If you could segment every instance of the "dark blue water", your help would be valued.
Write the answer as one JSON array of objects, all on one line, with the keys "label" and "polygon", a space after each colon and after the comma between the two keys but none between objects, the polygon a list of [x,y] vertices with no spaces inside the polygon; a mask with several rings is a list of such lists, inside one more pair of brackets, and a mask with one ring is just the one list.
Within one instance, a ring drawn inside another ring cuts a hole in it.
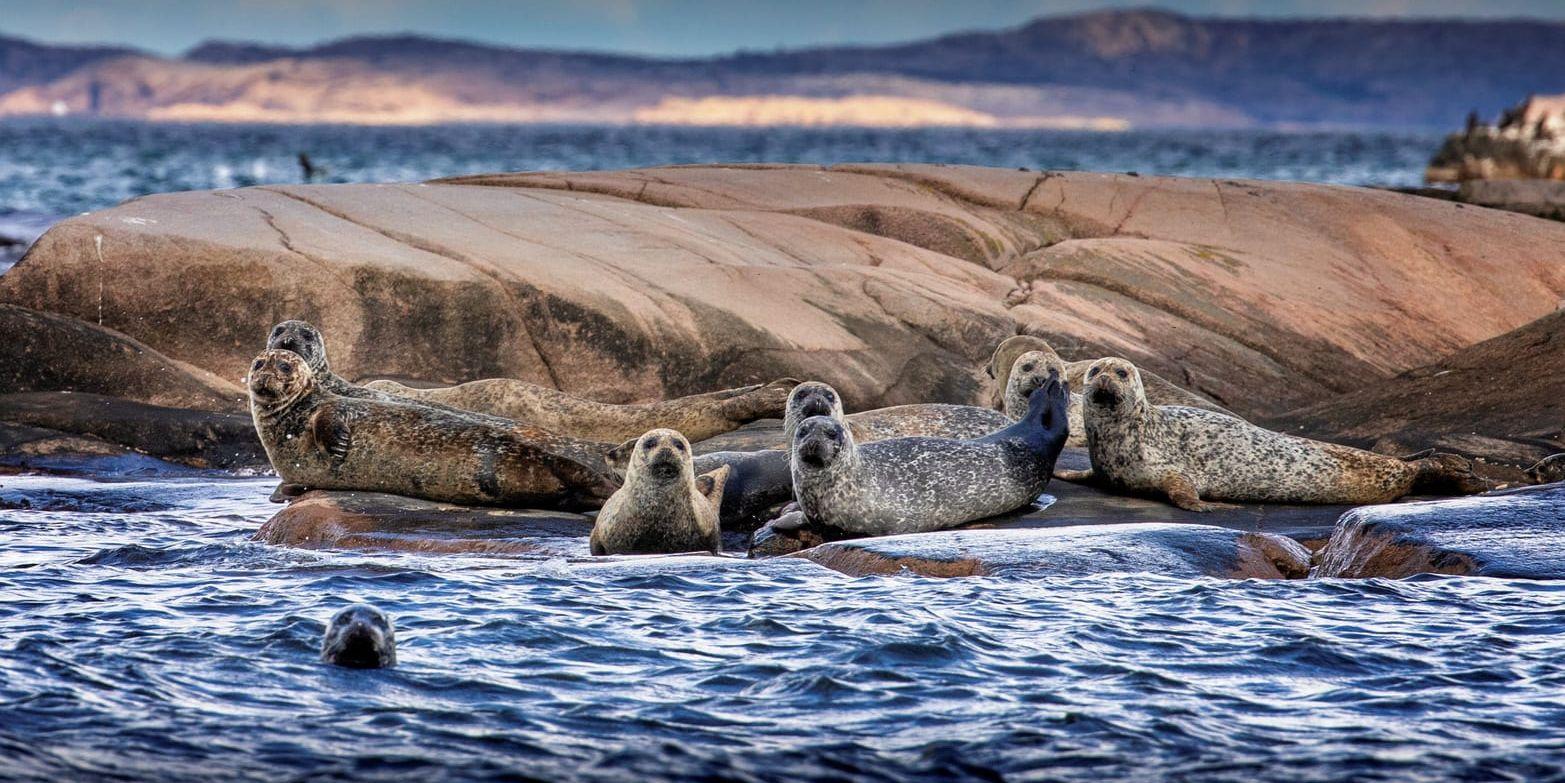
[{"label": "dark blue water", "polygon": [[[0,778],[38,780],[494,780],[522,778],[613,781],[1074,780],[1562,780],[1565,757],[1565,585],[1480,579],[1332,582],[1189,581],[1144,574],[1075,579],[847,578],[804,562],[683,560],[660,566],[285,550],[248,542],[252,532],[272,511],[267,480],[167,480],[125,483],[10,476],[0,484],[0,656]],[[401,666],[367,673],[326,667],[315,660],[325,619],[353,600],[377,603],[396,617]]]},{"label": "dark blue water", "polygon": [[1416,185],[1442,137],[1434,132],[1137,131],[1114,133],[964,129],[728,129],[653,127],[470,126],[402,127],[187,125],[39,120],[0,120],[0,213],[72,214],[103,208],[144,193],[301,181],[297,155],[303,151],[327,171],[320,181],[343,182],[411,181],[469,173],[524,170],[605,169],[688,163],[733,162],[941,162],[995,166],[1300,180],[1349,184]]}]

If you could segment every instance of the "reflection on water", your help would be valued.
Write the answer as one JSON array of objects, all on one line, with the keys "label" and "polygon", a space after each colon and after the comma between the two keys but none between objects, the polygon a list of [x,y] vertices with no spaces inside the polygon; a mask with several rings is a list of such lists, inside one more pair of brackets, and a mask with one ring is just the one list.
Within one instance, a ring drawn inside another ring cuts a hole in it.
[{"label": "reflection on water", "polygon": [[[0,483],[0,777],[42,779],[270,780],[281,779],[454,779],[691,780],[1224,780],[1561,779],[1565,746],[1565,586],[1454,577],[1403,582],[1233,582],[1125,574],[1083,579],[847,578],[801,561],[621,568],[542,560],[292,551],[251,543],[248,536],[271,512],[270,481],[196,479],[106,483],[61,478],[5,477]],[[319,636],[333,611],[356,600],[378,604],[396,618],[401,666],[389,671],[343,671],[316,663]]]}]

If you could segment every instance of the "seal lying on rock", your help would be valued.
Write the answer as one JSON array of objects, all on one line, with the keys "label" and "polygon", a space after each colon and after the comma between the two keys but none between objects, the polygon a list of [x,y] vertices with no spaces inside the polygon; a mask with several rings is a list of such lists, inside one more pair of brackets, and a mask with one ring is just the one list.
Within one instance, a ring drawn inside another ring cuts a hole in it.
[{"label": "seal lying on rock", "polygon": [[[707,473],[727,465],[731,470],[723,496],[721,518],[724,529],[748,530],[767,520],[770,510],[793,499],[792,476],[787,448],[800,422],[812,416],[825,415],[846,423],[855,442],[859,444],[899,437],[922,436],[967,439],[981,437],[1009,426],[1012,422],[999,412],[974,406],[935,404],[910,404],[844,416],[840,395],[830,385],[819,382],[807,382],[796,385],[790,394],[784,412],[785,447],[776,450],[712,452],[694,458],[695,473]],[[637,443],[632,439],[610,451],[608,459],[612,467],[622,473]]]},{"label": "seal lying on rock", "polygon": [[324,635],[321,653],[321,661],[338,666],[364,669],[392,667],[397,663],[395,634],[390,619],[375,607],[359,604],[341,610],[331,620]]},{"label": "seal lying on rock", "polygon": [[[997,405],[1003,409],[1005,403],[1004,395],[1009,385],[1010,376],[1019,358],[1024,354],[1035,351],[1041,352],[1059,359],[1058,354],[1046,340],[1030,335],[1015,335],[1001,342],[995,351],[985,371],[996,380],[999,398]],[[1141,373],[1148,400],[1157,405],[1179,405],[1209,410],[1230,415],[1235,415],[1209,400],[1173,384],[1150,371]],[[1061,360],[1065,370],[1064,378],[1072,389],[1081,390],[1085,384],[1085,376],[1094,360],[1066,362]],[[1073,436],[1082,430],[1072,427]]]},{"label": "seal lying on rock", "polygon": [[962,440],[920,437],[891,439],[858,445],[846,425],[830,416],[815,416],[801,422],[793,442],[791,466],[795,493],[806,520],[857,536],[878,536],[939,530],[1015,510],[1033,502],[1044,490],[1066,438],[1068,393],[1063,382],[1056,379],[1033,393],[1026,417],[1007,428],[978,439]]},{"label": "seal lying on rock", "polygon": [[595,522],[589,541],[593,555],[674,553],[704,551],[716,554],[723,548],[718,516],[730,468],[723,466],[708,474],[695,475],[688,441],[678,431],[659,429],[648,432],[637,440],[627,468],[624,485],[606,502]]},{"label": "seal lying on rock", "polygon": [[1093,474],[1120,490],[1162,493],[1181,509],[1202,512],[1224,507],[1219,501],[1363,505],[1390,502],[1418,488],[1464,494],[1486,489],[1465,459],[1451,454],[1407,460],[1269,431],[1231,416],[1191,407],[1150,404],[1136,367],[1121,358],[1100,359],[1089,368],[1084,396],[1084,419]]},{"label": "seal lying on rock", "polygon": [[486,379],[446,388],[416,389],[390,381],[372,381],[366,388],[421,402],[430,402],[511,419],[582,439],[618,443],[652,429],[665,428],[678,430],[693,440],[701,440],[733,430],[754,420],[777,416],[796,380],[787,379],[646,404],[616,405],[581,398],[557,390],[514,379]]},{"label": "seal lying on rock", "polygon": [[272,465],[285,483],[315,488],[375,491],[461,504],[564,508],[598,506],[619,487],[602,456],[606,447],[556,435],[540,429],[448,412],[418,405],[345,397],[322,390],[305,360],[291,351],[270,349],[257,356],[248,377],[253,421]]},{"label": "seal lying on rock", "polygon": [[1539,461],[1526,470],[1527,477],[1538,484],[1565,481],[1565,454],[1555,454]]}]

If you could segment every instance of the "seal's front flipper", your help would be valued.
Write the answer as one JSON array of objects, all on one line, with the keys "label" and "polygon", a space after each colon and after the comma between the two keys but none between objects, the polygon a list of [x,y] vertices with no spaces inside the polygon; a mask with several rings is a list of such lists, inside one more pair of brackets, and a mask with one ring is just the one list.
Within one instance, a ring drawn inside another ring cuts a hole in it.
[{"label": "seal's front flipper", "polygon": [[1091,481],[1096,477],[1096,473],[1090,468],[1084,469],[1069,469],[1057,468],[1052,474],[1055,479],[1077,483],[1085,483]]},{"label": "seal's front flipper", "polygon": [[1160,486],[1174,505],[1184,510],[1200,513],[1206,513],[1218,510],[1238,508],[1236,505],[1210,502],[1201,500],[1194,485],[1187,477],[1180,475],[1166,477]]},{"label": "seal's front flipper", "polygon": [[317,410],[311,417],[310,427],[316,446],[336,464],[340,464],[345,461],[351,449],[352,442],[351,421],[329,405]]}]

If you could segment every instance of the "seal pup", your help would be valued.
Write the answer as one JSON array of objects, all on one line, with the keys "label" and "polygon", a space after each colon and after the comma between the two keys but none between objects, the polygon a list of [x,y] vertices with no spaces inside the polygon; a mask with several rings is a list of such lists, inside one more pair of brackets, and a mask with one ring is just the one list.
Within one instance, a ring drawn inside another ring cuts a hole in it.
[{"label": "seal pup", "polygon": [[602,456],[607,446],[574,440],[535,428],[488,418],[477,418],[418,405],[346,397],[321,389],[305,359],[293,352],[268,348],[253,361],[248,377],[253,421],[273,467],[285,483],[320,489],[376,491],[468,505],[505,505],[539,508],[596,508],[619,487]]},{"label": "seal pup", "polygon": [[1465,459],[1450,454],[1407,460],[1265,430],[1238,418],[1198,408],[1150,404],[1136,367],[1122,358],[1104,358],[1095,362],[1088,371],[1084,399],[1084,418],[1092,470],[1088,471],[1118,490],[1165,494],[1177,507],[1200,513],[1230,506],[1215,501],[1364,505],[1390,502],[1420,488],[1467,494],[1488,488]]},{"label": "seal pup", "polygon": [[974,440],[909,437],[857,444],[845,423],[828,416],[811,417],[799,423],[791,454],[791,469],[795,494],[806,521],[858,536],[879,536],[940,530],[1019,509],[1031,503],[1044,491],[1067,436],[1068,389],[1062,380],[1054,380],[1032,393],[1026,417],[1008,428]]},{"label": "seal pup", "polygon": [[[996,394],[995,407],[1003,410],[1010,376],[1018,360],[1024,354],[1037,350],[1060,360],[1059,355],[1046,340],[1032,335],[1015,335],[1004,340],[996,348],[986,369],[987,374],[996,380]],[[1221,406],[1197,394],[1188,391],[1147,370],[1142,375],[1145,391],[1154,405],[1180,405],[1205,409],[1229,415],[1236,415]],[[1095,359],[1066,362],[1061,359],[1065,372],[1064,377],[1072,389],[1081,390],[1085,385],[1085,376]],[[1072,428],[1073,436],[1083,432],[1080,428]]]},{"label": "seal pup", "polygon": [[630,458],[623,486],[610,497],[596,519],[589,539],[593,555],[673,553],[703,551],[718,554],[722,549],[719,514],[729,469],[726,465],[706,475],[695,475],[688,439],[671,429],[655,429],[638,438]]},{"label": "seal pup", "polygon": [[342,609],[333,616],[324,634],[320,655],[322,662],[343,667],[365,669],[393,667],[397,664],[395,632],[390,619],[377,608],[363,603]]},{"label": "seal pup", "polygon": [[437,403],[455,408],[503,417],[582,439],[616,444],[656,428],[674,429],[697,441],[730,431],[758,419],[777,416],[796,380],[786,379],[645,404],[617,405],[576,397],[565,392],[514,379],[495,378],[435,389],[415,389],[392,381],[380,380],[365,385],[369,389],[416,401]]}]

